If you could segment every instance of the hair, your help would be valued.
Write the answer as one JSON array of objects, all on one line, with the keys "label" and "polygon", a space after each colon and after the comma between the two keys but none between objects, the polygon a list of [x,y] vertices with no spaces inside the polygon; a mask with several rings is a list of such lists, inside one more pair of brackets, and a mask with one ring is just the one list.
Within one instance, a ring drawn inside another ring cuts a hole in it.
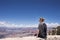
[{"label": "hair", "polygon": [[40,18],[40,19],[43,23],[45,19],[44,18]]}]

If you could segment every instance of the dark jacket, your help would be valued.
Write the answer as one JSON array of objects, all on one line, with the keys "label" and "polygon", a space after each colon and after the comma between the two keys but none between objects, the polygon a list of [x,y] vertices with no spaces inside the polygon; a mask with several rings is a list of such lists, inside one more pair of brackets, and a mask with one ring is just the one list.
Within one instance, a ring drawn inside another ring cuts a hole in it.
[{"label": "dark jacket", "polygon": [[39,31],[38,37],[42,38],[46,38],[47,36],[47,27],[45,23],[41,24],[40,23],[38,27]]}]

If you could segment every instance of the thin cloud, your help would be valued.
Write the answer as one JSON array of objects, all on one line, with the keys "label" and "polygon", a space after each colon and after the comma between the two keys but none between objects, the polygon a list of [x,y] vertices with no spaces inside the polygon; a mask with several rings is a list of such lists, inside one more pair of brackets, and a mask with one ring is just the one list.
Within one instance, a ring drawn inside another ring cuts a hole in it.
[{"label": "thin cloud", "polygon": [[[38,24],[19,24],[21,25],[16,24],[12,24],[4,21],[0,21],[0,27],[38,27]],[[47,27],[55,27],[60,26],[60,24],[58,23],[46,23],[47,25]]]},{"label": "thin cloud", "polygon": [[60,24],[58,23],[46,23],[48,27],[55,27],[60,26]]}]

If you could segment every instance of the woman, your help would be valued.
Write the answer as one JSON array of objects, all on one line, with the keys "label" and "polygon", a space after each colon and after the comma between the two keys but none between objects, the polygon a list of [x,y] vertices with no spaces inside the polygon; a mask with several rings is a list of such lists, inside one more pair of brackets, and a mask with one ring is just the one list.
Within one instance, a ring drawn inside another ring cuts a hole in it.
[{"label": "woman", "polygon": [[40,18],[39,21],[40,22],[38,28],[38,37],[42,38],[46,40],[47,36],[47,27],[45,23],[44,22],[45,19],[44,18]]}]

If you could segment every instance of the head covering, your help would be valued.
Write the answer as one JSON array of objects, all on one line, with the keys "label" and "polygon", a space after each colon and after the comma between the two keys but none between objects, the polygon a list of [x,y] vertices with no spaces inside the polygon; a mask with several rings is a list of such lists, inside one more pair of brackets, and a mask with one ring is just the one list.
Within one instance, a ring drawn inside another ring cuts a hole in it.
[{"label": "head covering", "polygon": [[45,18],[41,17],[40,16],[40,20],[43,19],[41,20],[45,20]]}]

